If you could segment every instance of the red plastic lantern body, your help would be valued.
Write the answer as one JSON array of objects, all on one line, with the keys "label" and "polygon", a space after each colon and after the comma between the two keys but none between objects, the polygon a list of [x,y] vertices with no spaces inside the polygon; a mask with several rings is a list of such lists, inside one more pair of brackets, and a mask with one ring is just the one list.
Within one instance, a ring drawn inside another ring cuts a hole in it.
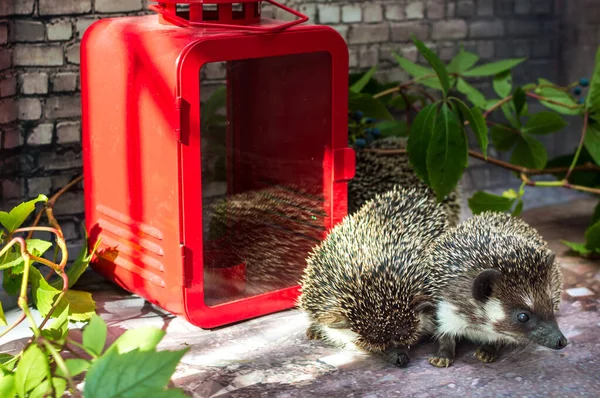
[{"label": "red plastic lantern body", "polygon": [[[169,0],[150,7],[159,14],[98,20],[86,31],[81,46],[82,123],[86,220],[90,247],[99,244],[92,268],[122,287],[202,328],[211,328],[294,307],[299,291],[299,281],[308,253],[347,212],[347,182],[354,176],[354,152],[347,147],[348,53],[344,40],[332,28],[305,24],[307,18],[289,8],[267,1],[296,17],[293,21],[268,20],[261,17],[261,1]],[[186,11],[178,11],[177,2],[189,4]]]}]

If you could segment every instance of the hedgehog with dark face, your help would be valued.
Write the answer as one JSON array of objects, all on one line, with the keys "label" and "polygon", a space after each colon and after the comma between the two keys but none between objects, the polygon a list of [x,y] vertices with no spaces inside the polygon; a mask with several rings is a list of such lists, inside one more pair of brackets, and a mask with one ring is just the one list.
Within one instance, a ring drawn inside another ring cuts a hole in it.
[{"label": "hedgehog with dark face", "polygon": [[431,199],[423,189],[394,187],[391,191],[376,196],[367,202],[355,213],[348,216],[330,231],[325,240],[313,249],[308,258],[301,284],[301,293],[297,305],[308,314],[311,323],[307,331],[308,338],[320,338],[338,346],[376,354],[398,366],[408,365],[409,358],[405,350],[416,343],[422,335],[431,333],[432,297],[427,285],[427,267],[420,266],[426,248],[443,232],[449,228],[447,217],[441,206]]},{"label": "hedgehog with dark face", "polygon": [[568,343],[557,324],[556,317],[560,302],[562,287],[561,271],[554,254],[536,230],[522,220],[503,213],[486,212],[472,218],[443,234],[429,250],[425,257],[431,286],[436,299],[436,334],[439,344],[439,351],[429,361],[434,366],[447,367],[454,361],[456,340],[465,339],[482,344],[475,354],[482,362],[493,362],[503,345],[537,344],[553,349],[563,349]]}]

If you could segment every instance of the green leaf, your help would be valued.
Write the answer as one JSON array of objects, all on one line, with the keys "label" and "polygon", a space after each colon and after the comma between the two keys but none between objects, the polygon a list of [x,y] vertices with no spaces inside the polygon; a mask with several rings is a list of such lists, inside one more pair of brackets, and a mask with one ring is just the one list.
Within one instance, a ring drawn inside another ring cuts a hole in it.
[{"label": "green leaf", "polygon": [[521,126],[520,120],[519,119],[516,115],[516,110],[514,104],[511,102],[507,102],[501,106],[501,109],[504,115],[509,122],[515,129],[520,130]]},{"label": "green leaf", "polygon": [[456,89],[467,97],[475,106],[485,109],[486,105],[486,99],[484,95],[478,90],[474,87],[469,84],[463,79],[459,77]]},{"label": "green leaf", "polygon": [[436,194],[438,201],[443,200],[456,186],[461,177],[468,162],[468,146],[464,132],[458,120],[447,104],[443,104],[434,126],[434,132],[429,144],[427,151],[427,167],[430,183]]},{"label": "green leaf", "polygon": [[154,392],[158,393],[164,390],[175,370],[177,365],[188,349],[177,351],[141,351],[135,350],[122,354],[114,350],[109,351],[93,363],[86,376],[86,381],[83,395],[87,398],[110,398],[115,397],[124,398],[144,396],[155,396]]},{"label": "green leaf", "polygon": [[73,321],[87,321],[95,314],[96,306],[95,302],[92,297],[92,294],[88,292],[72,290],[67,290],[64,297],[65,302],[70,306],[69,319]]},{"label": "green leaf", "polygon": [[474,107],[470,110],[463,102],[458,99],[453,99],[453,102],[457,105],[464,120],[469,120],[469,125],[474,133],[480,147],[485,158],[487,158],[488,138],[488,130],[486,122],[479,107]]},{"label": "green leaf", "polygon": [[[66,359],[65,364],[68,370],[71,377],[75,377],[85,371],[90,367],[91,363],[83,359],[76,358],[72,359]],[[62,377],[66,377],[66,376],[59,367],[56,370],[56,375]]]},{"label": "green leaf", "polygon": [[[90,262],[94,255],[101,241],[100,239],[97,240],[91,252],[88,255],[88,237],[86,228],[82,228],[83,238],[83,245],[77,257],[71,266],[66,271],[69,283],[69,288],[72,288],[88,267]],[[49,284],[56,289],[62,289],[62,279],[58,279]]]},{"label": "green leaf", "polygon": [[513,130],[508,126],[498,124],[493,126],[492,127],[490,133],[492,142],[495,148],[501,151],[506,151],[511,149],[517,142],[519,138],[519,134]]},{"label": "green leaf", "polygon": [[515,107],[516,114],[518,115],[522,115],[526,105],[526,96],[525,91],[521,88],[519,87],[518,86],[513,94],[513,103]]},{"label": "green leaf", "polygon": [[12,398],[16,396],[17,392],[15,379],[15,375],[9,374],[7,375],[2,375],[0,378],[0,397],[8,398]]},{"label": "green leaf", "polygon": [[594,211],[590,225],[592,225],[598,221],[600,221],[600,201],[595,207]]},{"label": "green leaf", "polygon": [[514,189],[510,189],[503,192],[502,197],[510,199],[517,199],[519,196],[515,190]]},{"label": "green leaf", "polygon": [[165,334],[164,331],[155,327],[142,327],[135,329],[127,330],[112,344],[108,350],[115,350],[122,354],[134,350],[145,351],[154,350]]},{"label": "green leaf", "polygon": [[24,261],[22,256],[20,250],[16,251],[9,251],[4,257],[3,255],[2,261],[0,264],[0,270],[2,270],[15,267],[24,264]]},{"label": "green leaf", "polygon": [[20,204],[14,208],[8,213],[0,211],[0,223],[9,233],[19,228],[27,218],[35,209],[35,204],[39,202],[45,202],[49,199],[44,195],[40,194],[37,198]]},{"label": "green leaf", "polygon": [[350,87],[350,90],[355,93],[360,93],[371,79],[376,71],[378,66],[374,66],[368,70],[361,78]]},{"label": "green leaf", "polygon": [[503,60],[482,65],[476,67],[470,70],[463,73],[463,76],[473,77],[488,76],[496,75],[500,73],[504,72],[513,68],[526,60],[526,58],[521,58],[517,59],[511,59]]},{"label": "green leaf", "polygon": [[594,224],[585,231],[585,236],[586,242],[585,247],[590,250],[600,249],[600,222],[597,222]]},{"label": "green leaf", "polygon": [[[53,245],[50,242],[38,239],[27,239],[26,241],[27,251],[35,256],[40,257]],[[10,251],[7,255],[2,258],[0,262],[0,270],[16,267],[22,265],[24,265],[24,261],[21,255],[20,248],[14,251]]]},{"label": "green leaf", "polygon": [[496,93],[501,97],[507,97],[511,93],[512,87],[512,75],[510,70],[507,70],[498,74],[494,76],[493,83],[493,87]]},{"label": "green leaf", "polygon": [[82,334],[83,336],[83,346],[90,352],[98,356],[102,354],[106,340],[107,334],[107,326],[100,316],[94,314],[91,318],[89,323],[84,329]]},{"label": "green leaf", "polygon": [[522,213],[523,207],[523,201],[520,199],[518,199],[517,204],[515,207],[515,208],[512,213],[512,216],[517,217]]},{"label": "green leaf", "polygon": [[431,75],[435,75],[435,72],[431,69],[418,65],[407,59],[396,54],[397,53],[392,53],[392,54],[400,66],[404,70],[418,80],[419,83],[424,85],[428,87],[440,90],[442,89],[439,79],[434,76],[428,78],[420,79],[424,76]]},{"label": "green leaf", "polygon": [[360,93],[360,94],[349,92],[349,111],[362,111],[366,117],[370,117],[383,120],[393,120],[393,116],[389,112],[383,103],[369,94]]},{"label": "green leaf", "polygon": [[406,137],[408,134],[408,129],[407,124],[405,120],[395,120],[391,121],[387,121],[381,122],[374,126],[379,129],[383,137]]},{"label": "green leaf", "polygon": [[415,172],[422,180],[428,184],[429,178],[427,164],[427,155],[428,149],[432,136],[437,113],[437,103],[433,103],[422,109],[417,115],[411,127],[407,143],[407,149],[409,160],[412,165]]},{"label": "green leaf", "polygon": [[568,247],[573,251],[581,255],[587,255],[592,253],[593,251],[586,248],[585,244],[573,242],[565,241],[566,240],[561,240],[562,243]]},{"label": "green leaf", "polygon": [[[39,385],[33,390],[29,396],[29,398],[42,398],[48,396],[51,392],[51,387],[49,381],[46,379]],[[66,380],[59,378],[55,377],[52,379],[55,392],[55,395],[51,396],[62,397],[66,388]]]},{"label": "green leaf", "polygon": [[533,134],[547,134],[559,131],[567,126],[567,122],[559,115],[555,113],[549,112],[541,112],[531,116],[528,120],[524,128],[524,133]]},{"label": "green leaf", "polygon": [[401,110],[405,110],[406,108],[406,102],[403,97],[402,95],[397,95],[389,101],[387,105],[396,109]]},{"label": "green leaf", "polygon": [[207,101],[203,104],[201,104],[201,120],[207,123],[211,122],[213,117],[216,116],[217,111],[222,108],[226,106],[227,98],[226,86],[222,86],[217,89],[214,92]]},{"label": "green leaf", "polygon": [[444,65],[435,53],[428,48],[420,41],[413,35],[412,36],[413,41],[419,51],[425,58],[433,68],[437,75],[441,85],[443,93],[446,95],[450,89],[450,82],[449,78],[448,73]]},{"label": "green leaf", "polygon": [[46,337],[50,337],[54,340],[61,340],[65,338],[68,332],[68,318],[70,310],[69,305],[66,305],[62,310],[58,316],[53,322],[51,326],[47,329],[42,330],[42,332]]},{"label": "green leaf", "polygon": [[590,110],[593,113],[600,113],[600,48],[598,48],[595,57],[594,69],[591,80],[587,97],[586,98],[586,108]]},{"label": "green leaf", "polygon": [[47,357],[36,344],[31,344],[25,351],[15,373],[15,379],[17,391],[20,397],[24,398],[26,393],[38,386],[47,375],[49,366]]},{"label": "green leaf", "polygon": [[514,199],[512,199],[488,193],[482,191],[478,191],[470,198],[468,200],[469,207],[475,216],[485,211],[506,212],[510,211],[514,202]]},{"label": "green leaf", "polygon": [[600,128],[594,123],[589,123],[587,129],[584,141],[584,145],[596,164],[600,166]]},{"label": "green leaf", "polygon": [[[42,274],[35,267],[31,266],[29,271],[32,290],[33,301],[41,315],[45,317],[48,313],[53,305],[55,300],[61,291],[52,287],[45,280]],[[52,315],[55,317],[59,315],[66,305],[67,304],[63,301]]]},{"label": "green leaf", "polygon": [[464,51],[464,48],[461,46],[459,53],[453,58],[447,66],[447,71],[450,73],[459,73],[463,72],[467,70],[477,63],[479,56],[475,54],[468,52]]},{"label": "green leaf", "polygon": [[[541,87],[536,90],[537,94],[550,100],[558,102],[567,106],[577,106],[577,104],[569,93],[558,88],[552,87]],[[539,101],[546,107],[557,112],[568,115],[576,115],[581,114],[583,110],[583,106],[572,109],[568,108],[545,101]],[[540,77],[539,82],[540,85],[553,85],[553,83]]]},{"label": "green leaf", "polygon": [[5,291],[9,294],[14,296],[18,294],[22,283],[22,276],[15,272],[15,268],[10,268],[3,271],[3,277],[2,286]]},{"label": "green leaf", "polygon": [[517,143],[510,160],[512,164],[535,169],[542,169],[545,167],[547,160],[547,153],[543,144],[534,138],[526,135],[522,135],[517,138]]}]

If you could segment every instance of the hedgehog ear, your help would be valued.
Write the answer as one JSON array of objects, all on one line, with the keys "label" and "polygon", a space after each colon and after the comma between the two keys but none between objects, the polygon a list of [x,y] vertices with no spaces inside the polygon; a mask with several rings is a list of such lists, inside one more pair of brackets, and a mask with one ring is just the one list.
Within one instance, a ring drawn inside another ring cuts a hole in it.
[{"label": "hedgehog ear", "polygon": [[502,276],[501,272],[496,269],[488,269],[479,273],[475,279],[472,286],[472,294],[475,299],[482,302],[486,302],[491,295],[493,291],[493,286]]},{"label": "hedgehog ear", "polygon": [[417,312],[424,312],[426,313],[435,310],[435,305],[430,297],[425,295],[419,295],[415,297],[411,302],[410,307],[414,309]]}]

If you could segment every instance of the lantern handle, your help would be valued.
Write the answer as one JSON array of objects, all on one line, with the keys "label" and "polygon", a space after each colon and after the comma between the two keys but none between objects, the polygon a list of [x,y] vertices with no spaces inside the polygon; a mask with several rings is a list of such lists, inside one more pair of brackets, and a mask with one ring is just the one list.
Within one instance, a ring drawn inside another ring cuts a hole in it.
[{"label": "lantern handle", "polygon": [[268,33],[283,30],[295,25],[301,24],[310,20],[307,16],[295,10],[273,0],[261,0],[271,4],[299,18],[296,20],[270,26],[237,25],[233,24],[223,24],[203,21],[199,22],[191,21],[178,16],[173,12],[164,6],[159,4],[155,5],[149,5],[149,9],[150,9],[158,13],[167,21],[177,26],[184,27],[200,27],[223,28],[242,30],[247,30]]}]

